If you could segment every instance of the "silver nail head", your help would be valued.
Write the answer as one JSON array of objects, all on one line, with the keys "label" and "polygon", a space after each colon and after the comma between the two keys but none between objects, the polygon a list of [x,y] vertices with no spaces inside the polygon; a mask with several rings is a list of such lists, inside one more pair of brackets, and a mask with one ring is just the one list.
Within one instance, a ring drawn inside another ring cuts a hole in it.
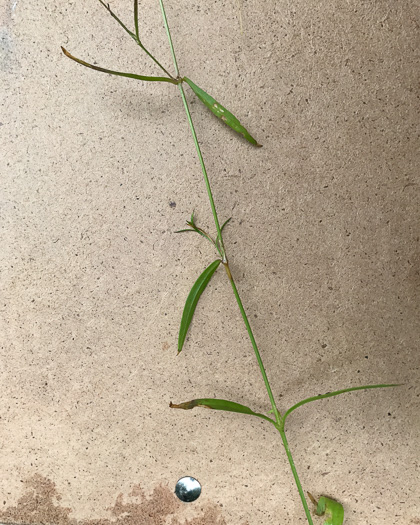
[{"label": "silver nail head", "polygon": [[196,500],[200,496],[201,492],[201,486],[197,479],[188,476],[186,477],[180,478],[176,484],[175,491],[176,496],[183,502],[192,502]]}]

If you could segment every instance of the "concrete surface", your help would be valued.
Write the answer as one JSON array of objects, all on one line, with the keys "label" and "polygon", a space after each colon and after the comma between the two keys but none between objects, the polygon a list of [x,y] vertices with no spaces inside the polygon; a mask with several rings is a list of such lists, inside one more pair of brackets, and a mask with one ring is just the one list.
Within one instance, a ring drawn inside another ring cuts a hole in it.
[{"label": "concrete surface", "polygon": [[[177,88],[169,84],[151,84],[95,73],[62,56],[60,44],[79,57],[108,68],[159,75],[157,68],[147,59],[97,1],[45,2],[2,0],[0,7],[2,101],[0,121],[1,298],[0,521],[39,524],[111,523],[134,524],[245,525],[297,524],[306,522],[278,435],[263,421],[233,414],[170,410],[167,404],[199,397],[229,398],[266,413],[270,408],[253,353],[224,272],[219,271],[200,302],[184,352],[176,358],[177,332],[185,299],[195,279],[216,254],[199,236],[174,234],[195,209],[200,226],[213,229],[205,188]],[[418,55],[419,3],[351,0],[345,2],[266,0],[167,1],[167,10],[181,70],[237,115],[264,147],[259,150],[247,145],[188,94],[221,219],[234,217],[226,230],[227,251],[279,405],[283,410],[302,398],[344,387],[379,382],[405,382],[399,389],[355,393],[303,407],[288,420],[288,438],[306,491],[334,496],[345,505],[347,525],[411,525],[420,523],[419,444],[419,295]],[[140,4],[142,40],[167,67],[173,67],[157,1],[148,0]],[[181,475],[192,475],[202,482],[203,494],[193,505],[178,504],[171,493]],[[131,1],[113,1],[112,7],[132,29]]]}]

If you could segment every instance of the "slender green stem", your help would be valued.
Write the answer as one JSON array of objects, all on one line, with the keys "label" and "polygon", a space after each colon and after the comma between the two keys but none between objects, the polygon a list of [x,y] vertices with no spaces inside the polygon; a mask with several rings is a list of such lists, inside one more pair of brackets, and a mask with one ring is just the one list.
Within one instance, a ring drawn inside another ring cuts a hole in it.
[{"label": "slender green stem", "polygon": [[309,525],[313,525],[312,517],[311,516],[302,487],[300,481],[288,444],[284,430],[280,432],[283,443],[289,462],[294,478],[305,512]]},{"label": "slender green stem", "polygon": [[[258,363],[270,400],[271,404],[276,420],[275,426],[279,430],[283,443],[292,471],[302,502],[309,525],[313,525],[313,523],[302,488],[287,441],[284,430],[284,420],[277,408],[274,398],[267,376],[255,339],[235,283],[233,279],[225,253],[222,235],[222,230],[220,226],[207,172],[188,105],[181,81],[178,85],[182,98],[198,156],[200,161],[214,220],[216,226],[218,239],[220,239],[221,249],[223,262],[228,276],[252,345],[257,359]],[[175,54],[168,24],[163,4],[163,0],[159,0],[166,30],[171,50],[178,79],[179,79],[179,73]]]},{"label": "slender green stem", "polygon": [[121,26],[134,40],[135,38],[135,36],[127,27],[117,16],[111,9],[110,6],[101,0],[98,1],[103,5],[103,6],[110,14]]},{"label": "slender green stem", "polygon": [[142,43],[139,37],[138,14],[138,1],[136,0],[134,2],[134,13],[135,29],[136,33],[131,32],[121,20],[117,16],[110,8],[109,4],[105,4],[102,0],[98,0],[105,8],[110,14],[141,48],[171,79],[175,80],[174,78],[160,63],[145,47]]},{"label": "slender green stem", "polygon": [[140,41],[139,32],[139,27],[138,8],[138,0],[134,0],[134,16],[135,32],[137,40]]},{"label": "slender green stem", "polygon": [[229,270],[229,272],[231,285],[236,299],[249,336],[252,345],[257,359],[258,363],[270,400],[275,417],[278,425],[282,425],[282,419],[280,414],[276,406],[274,398],[266,373],[254,336],[248,319],[240,297],[235,282]]},{"label": "slender green stem", "polygon": [[136,41],[140,47],[156,64],[172,79],[174,79],[174,77],[169,73],[165,67],[161,65],[159,61],[149,52],[141,42],[140,40],[136,40]]},{"label": "slender green stem", "polygon": [[[258,362],[269,397],[276,420],[279,425],[281,422],[281,417],[277,409],[274,398],[266,373],[252,330],[244,309],[244,308],[234,281],[227,263],[226,258],[223,262],[227,266],[228,274],[237,302],[240,310]],[[214,201],[207,173],[204,161],[199,144],[186,99],[182,84],[178,84],[179,87],[190,126],[202,169],[207,190],[213,215],[217,230],[218,236],[222,241],[222,234]]]},{"label": "slender green stem", "polygon": [[163,0],[159,0],[160,5],[163,19],[167,35],[172,55],[177,77],[179,77],[179,71],[176,57],[173,44],[169,27],[167,20],[165,9],[163,4]]},{"label": "slender green stem", "polygon": [[[190,127],[202,170],[210,203],[218,236],[222,240],[222,234],[220,225],[209,180],[203,157],[201,151],[189,108],[185,95],[182,84],[178,84],[184,105]],[[226,263],[226,260],[222,261]]]},{"label": "slender green stem", "polygon": [[[178,84],[184,105],[190,127],[202,170],[212,211],[217,231],[218,237],[222,242],[223,262],[227,269],[229,278],[239,307],[256,356],[270,400],[277,423],[281,425],[281,417],[277,409],[274,398],[265,370],[255,339],[238,292],[227,263],[223,243],[222,233],[207,172],[190,112],[182,84]],[[163,1],[159,0],[162,10],[165,26],[167,30],[168,37],[173,55],[175,67],[177,67],[176,59],[168,25],[163,5]]]}]

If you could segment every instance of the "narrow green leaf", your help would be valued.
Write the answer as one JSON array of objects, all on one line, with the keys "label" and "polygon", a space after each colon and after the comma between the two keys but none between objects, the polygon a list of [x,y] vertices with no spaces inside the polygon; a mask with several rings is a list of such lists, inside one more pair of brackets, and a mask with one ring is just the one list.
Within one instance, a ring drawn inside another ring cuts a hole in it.
[{"label": "narrow green leaf", "polygon": [[224,227],[231,221],[232,217],[229,218],[225,221],[221,227],[221,232],[223,232]]},{"label": "narrow green leaf", "polygon": [[177,81],[173,79],[165,77],[145,76],[133,74],[129,73],[119,72],[98,67],[83,61],[71,55],[65,48],[61,47],[64,54],[69,58],[86,67],[102,72],[118,76],[121,76],[141,80],[146,81],[150,81],[169,82],[177,85]]},{"label": "narrow green leaf", "polygon": [[206,232],[201,228],[200,228],[196,225],[194,215],[194,210],[191,215],[191,219],[186,221],[187,225],[191,228],[189,229],[183,229],[176,232],[175,233],[187,232],[191,232],[192,231],[197,233],[203,237],[207,240],[213,245],[216,246],[216,243],[212,237]]},{"label": "narrow green leaf", "polygon": [[189,229],[184,229],[176,231],[174,233],[192,232],[198,233],[200,235],[210,242],[212,245],[216,246],[216,244],[212,237],[203,230],[191,222],[187,220],[187,225],[191,226],[190,227]]},{"label": "narrow green leaf", "polygon": [[402,384],[379,384],[375,385],[366,385],[357,387],[353,387],[324,394],[307,398],[299,402],[286,411],[284,415],[284,420],[286,420],[287,416],[292,412],[301,406],[310,402],[332,397],[346,393],[354,391],[370,389],[383,388],[402,386]]},{"label": "narrow green leaf", "polygon": [[216,245],[215,242],[210,235],[205,232],[205,231],[198,227],[195,227],[194,230],[195,231],[202,236],[208,240],[211,244]]},{"label": "narrow green leaf", "polygon": [[246,414],[256,416],[271,422],[275,425],[275,421],[268,417],[262,414],[254,412],[250,408],[240,404],[233,402],[225,400],[219,399],[213,399],[203,398],[201,399],[195,399],[185,403],[177,404],[170,403],[170,408],[175,408],[187,410],[192,409],[195,407],[202,407],[210,409],[226,411]]},{"label": "narrow green leaf", "polygon": [[183,313],[179,332],[178,345],[178,354],[181,352],[187,333],[195,311],[199,299],[221,262],[222,261],[218,259],[207,267],[194,284],[187,298]]},{"label": "narrow green leaf", "polygon": [[316,513],[319,516],[323,516],[325,513],[325,520],[323,525],[342,525],[344,520],[344,511],[343,507],[340,503],[325,496],[321,496],[318,502]]},{"label": "narrow green leaf", "polygon": [[234,130],[245,137],[245,139],[254,145],[261,147],[261,146],[249,133],[236,117],[220,104],[212,97],[185,76],[183,80],[189,85],[196,95],[203,103],[207,107],[219,118]]}]

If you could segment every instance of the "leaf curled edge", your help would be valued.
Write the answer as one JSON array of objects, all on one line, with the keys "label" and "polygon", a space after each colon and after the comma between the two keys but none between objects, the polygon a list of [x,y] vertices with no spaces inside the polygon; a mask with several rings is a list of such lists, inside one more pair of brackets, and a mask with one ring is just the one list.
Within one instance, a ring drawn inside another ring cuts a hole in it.
[{"label": "leaf curled edge", "polygon": [[183,79],[191,88],[204,105],[208,108],[227,125],[240,134],[249,142],[258,147],[262,147],[249,133],[236,117],[223,106],[217,102],[217,101],[188,78],[184,77]]},{"label": "leaf curled edge", "polygon": [[222,260],[218,259],[210,264],[199,277],[194,284],[187,298],[184,308],[180,326],[178,342],[178,354],[182,351],[183,345],[191,322],[199,299],[221,262]]},{"label": "leaf curled edge", "polygon": [[172,408],[176,408],[185,410],[189,410],[197,407],[201,407],[209,409],[220,410],[224,411],[240,413],[256,416],[271,422],[275,425],[275,421],[268,417],[262,414],[254,412],[248,407],[238,403],[226,400],[220,399],[216,399],[202,398],[200,399],[194,399],[190,401],[179,404],[174,404],[171,402],[169,406]]},{"label": "leaf curled edge", "polygon": [[318,502],[316,510],[316,514],[319,516],[323,516],[325,513],[325,518],[324,525],[342,525],[344,520],[344,511],[343,507],[340,503],[325,496],[321,496]]}]

